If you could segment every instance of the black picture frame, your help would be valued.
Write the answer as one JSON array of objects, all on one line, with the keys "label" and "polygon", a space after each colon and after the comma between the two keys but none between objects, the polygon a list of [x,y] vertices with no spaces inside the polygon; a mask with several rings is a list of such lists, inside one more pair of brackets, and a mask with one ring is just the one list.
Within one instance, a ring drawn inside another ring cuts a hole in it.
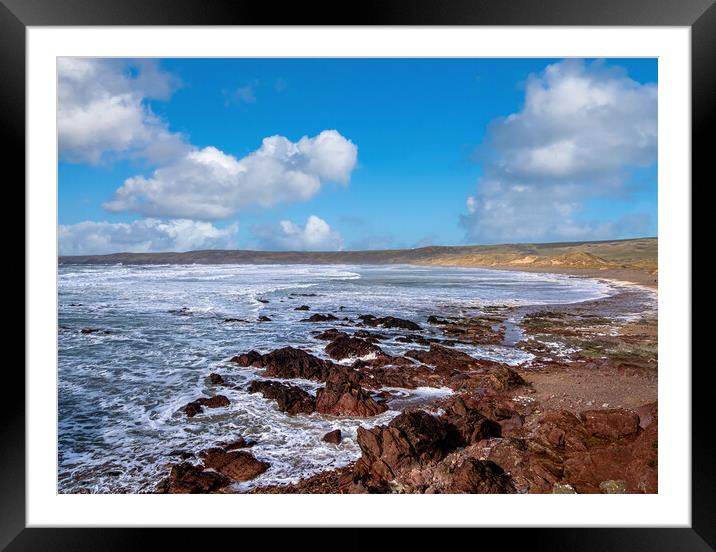
[{"label": "black picture frame", "polygon": [[[5,160],[15,183],[25,180],[25,32],[27,26],[102,25],[492,25],[684,26],[692,28],[692,180],[712,175],[708,162],[713,156],[707,134],[713,128],[716,94],[716,7],[713,0],[525,0],[365,0],[359,3],[320,2],[275,4],[237,0],[0,0],[0,107],[1,131],[5,136]],[[518,529],[499,540],[511,548],[524,547],[553,550],[709,550],[716,546],[716,478],[714,474],[714,442],[709,410],[711,367],[706,365],[692,371],[692,522],[691,528]],[[0,547],[10,550],[121,550],[146,546],[149,538],[161,536],[164,546],[198,547],[207,545],[206,532],[192,531],[173,532],[151,529],[47,529],[25,528],[25,426],[24,377],[14,364],[7,364],[4,376],[7,390],[0,427]],[[505,529],[490,529],[491,535],[503,533]],[[390,536],[380,544],[390,547]],[[680,366],[680,370],[689,371],[691,366]]]}]

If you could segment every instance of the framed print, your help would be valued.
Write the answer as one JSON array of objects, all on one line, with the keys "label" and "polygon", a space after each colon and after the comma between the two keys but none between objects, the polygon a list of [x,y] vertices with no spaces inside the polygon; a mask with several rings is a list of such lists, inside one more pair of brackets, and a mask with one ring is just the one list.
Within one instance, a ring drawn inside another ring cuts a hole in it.
[{"label": "framed print", "polygon": [[273,10],[238,2],[5,2],[2,7],[3,110],[10,162],[26,187],[26,372],[7,406],[4,440],[2,544],[12,551],[28,548],[123,549],[141,543],[150,527],[418,527],[525,528],[509,537],[550,549],[709,550],[716,542],[708,405],[709,371],[692,368],[692,186],[707,167],[706,133],[713,109],[716,9],[709,0],[651,3],[521,2],[389,2],[360,4],[350,18],[319,4]]}]

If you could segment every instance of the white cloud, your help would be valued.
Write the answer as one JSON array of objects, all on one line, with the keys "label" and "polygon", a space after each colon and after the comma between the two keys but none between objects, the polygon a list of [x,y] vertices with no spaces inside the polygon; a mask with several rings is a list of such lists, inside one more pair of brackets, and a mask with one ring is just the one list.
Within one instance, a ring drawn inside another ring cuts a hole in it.
[{"label": "white cloud", "polygon": [[224,104],[227,106],[233,103],[256,103],[256,90],[259,84],[258,80],[253,80],[245,85],[232,90],[223,90],[224,98]]},{"label": "white cloud", "polygon": [[233,238],[238,230],[238,224],[231,225],[224,229],[220,229],[209,223],[183,219],[165,221],[154,219],[145,219],[126,223],[116,223],[87,221],[70,225],[59,225],[59,249],[61,255],[86,255],[125,252],[142,252],[185,251],[201,249],[222,249],[234,247]]},{"label": "white cloud", "polygon": [[257,239],[260,248],[268,250],[321,251],[343,250],[343,240],[339,233],[331,229],[327,222],[312,214],[307,220],[306,224],[302,226],[287,220],[282,221],[276,225],[254,226],[251,231]]},{"label": "white cloud", "polygon": [[634,227],[633,220],[640,220],[639,229],[648,226],[641,217],[603,223],[579,223],[578,216],[588,201],[594,197],[626,198],[629,191],[627,172],[631,168],[649,166],[655,162],[657,153],[657,88],[655,84],[641,84],[630,79],[622,69],[605,67],[600,61],[588,64],[574,59],[548,66],[542,74],[529,76],[523,110],[493,122],[480,152],[484,167],[484,176],[478,180],[476,193],[466,199],[467,214],[460,219],[469,241],[489,242],[608,238]]},{"label": "white cloud", "polygon": [[67,161],[96,164],[111,157],[137,157],[154,162],[161,162],[174,156],[188,147],[181,135],[169,131],[166,123],[152,112],[146,100],[150,99],[167,100],[179,83],[175,77],[160,70],[156,62],[149,60],[121,60],[61,57],[57,60],[58,78],[58,100],[57,117],[59,150],[61,158]]},{"label": "white cloud", "polygon": [[104,207],[111,211],[131,211],[150,216],[212,220],[230,217],[251,204],[266,207],[287,202],[308,200],[317,194],[325,182],[347,184],[357,161],[357,146],[334,130],[326,130],[314,137],[304,137],[295,143],[282,136],[273,136],[264,139],[260,148],[245,157],[238,159],[215,148],[192,149],[171,163],[157,169],[150,177],[138,176],[127,179]]}]

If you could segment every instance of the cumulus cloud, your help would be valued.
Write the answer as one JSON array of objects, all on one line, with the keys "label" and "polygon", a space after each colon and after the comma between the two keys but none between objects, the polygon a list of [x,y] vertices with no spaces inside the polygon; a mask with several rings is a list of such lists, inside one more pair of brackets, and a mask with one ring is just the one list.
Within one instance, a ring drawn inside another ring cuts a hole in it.
[{"label": "cumulus cloud", "polygon": [[134,252],[187,251],[201,249],[224,249],[234,247],[233,239],[238,230],[238,224],[233,224],[222,230],[209,223],[183,219],[171,220],[144,219],[126,223],[116,223],[87,221],[70,225],[59,225],[59,249],[61,255],[87,255],[126,252]]},{"label": "cumulus cloud", "polygon": [[324,183],[330,182],[347,185],[357,160],[357,147],[335,130],[326,130],[314,137],[305,136],[295,143],[282,136],[266,137],[259,149],[239,159],[214,147],[194,148],[170,163],[155,170],[150,177],[138,176],[127,179],[103,207],[111,211],[131,211],[150,216],[210,220],[231,217],[250,204],[266,207],[282,203],[307,200],[316,195]]},{"label": "cumulus cloud", "polygon": [[256,238],[261,249],[270,250],[318,251],[343,250],[343,240],[340,234],[332,229],[326,221],[312,214],[303,226],[284,219],[275,225],[262,225],[252,227],[252,233]]},{"label": "cumulus cloud", "polygon": [[589,200],[596,197],[628,200],[629,188],[628,171],[633,168],[651,166],[657,157],[657,85],[641,84],[631,79],[620,68],[608,68],[599,62],[588,64],[578,60],[569,60],[548,66],[542,74],[529,76],[523,110],[492,122],[486,140],[478,152],[484,168],[483,175],[478,181],[476,193],[466,199],[466,212],[460,221],[468,240],[489,243],[511,241],[535,241],[555,239],[588,239],[617,237],[621,233],[648,226],[641,217],[598,223],[580,222],[580,214]]},{"label": "cumulus cloud", "polygon": [[151,60],[123,60],[63,57],[57,59],[58,81],[58,97],[57,118],[59,151],[61,158],[67,161],[95,164],[114,157],[138,157],[151,162],[162,162],[176,155],[188,147],[181,135],[170,131],[166,123],[153,113],[147,101],[151,99],[167,100],[180,83],[177,78],[161,70],[156,62]]}]

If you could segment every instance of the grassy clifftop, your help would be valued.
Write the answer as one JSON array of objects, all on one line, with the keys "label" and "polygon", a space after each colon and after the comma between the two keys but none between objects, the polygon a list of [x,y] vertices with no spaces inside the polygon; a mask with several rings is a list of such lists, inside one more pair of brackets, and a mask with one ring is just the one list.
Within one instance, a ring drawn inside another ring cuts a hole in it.
[{"label": "grassy clifftop", "polygon": [[531,244],[514,244],[475,246],[435,246],[412,249],[394,250],[326,252],[279,252],[236,250],[210,250],[175,253],[121,253],[106,255],[78,256],[63,256],[59,258],[60,264],[298,264],[397,264],[401,263],[446,266],[504,267],[523,268],[618,269],[638,270],[653,274],[657,274],[657,238],[640,238],[628,240]]}]

